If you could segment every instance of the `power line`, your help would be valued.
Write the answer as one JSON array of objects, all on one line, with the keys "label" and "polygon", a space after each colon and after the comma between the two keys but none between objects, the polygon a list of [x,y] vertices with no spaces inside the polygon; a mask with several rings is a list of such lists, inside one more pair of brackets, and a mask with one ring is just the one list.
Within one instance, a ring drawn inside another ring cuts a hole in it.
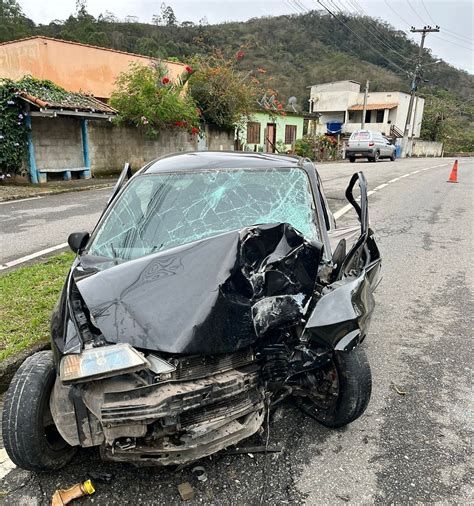
[{"label": "power line", "polygon": [[[363,12],[362,16],[365,16],[370,24],[372,25],[372,29],[376,31],[381,36],[379,37],[374,33],[367,29],[362,20],[355,18],[368,34],[372,36],[377,42],[399,56],[401,58],[405,60],[409,59],[406,55],[399,52],[400,51],[405,51],[405,49],[399,45],[395,39],[393,39],[389,42],[384,40],[387,35],[377,28],[377,22],[372,19],[361,6],[354,1],[348,0],[349,5],[356,9],[357,12],[360,16],[360,12]],[[397,49],[396,48],[392,45],[396,45]]]},{"label": "power line", "polygon": [[397,11],[394,10],[387,1],[388,0],[384,0],[384,2],[389,9],[397,16],[408,26],[409,26],[410,28],[411,24],[398,14]]},{"label": "power line", "polygon": [[407,3],[410,8],[422,23],[424,24],[425,22],[414,8],[411,3],[410,0],[406,0]]},{"label": "power line", "polygon": [[437,39],[442,40],[445,42],[449,43],[458,47],[472,52],[474,48],[470,48],[462,45],[456,42],[452,41],[449,40],[439,36],[440,35],[436,35]]},{"label": "power line", "polygon": [[435,25],[437,24],[432,17],[429,12],[424,1],[425,0],[421,0],[422,5],[429,18],[431,22]]},{"label": "power line", "polygon": [[335,19],[340,23],[347,29],[356,36],[356,38],[362,42],[366,46],[374,52],[376,53],[384,59],[389,63],[398,69],[404,71],[401,67],[386,56],[382,53],[373,47],[362,37],[358,33],[353,30],[345,23],[324,4],[323,5],[322,0],[317,0],[318,3]]}]

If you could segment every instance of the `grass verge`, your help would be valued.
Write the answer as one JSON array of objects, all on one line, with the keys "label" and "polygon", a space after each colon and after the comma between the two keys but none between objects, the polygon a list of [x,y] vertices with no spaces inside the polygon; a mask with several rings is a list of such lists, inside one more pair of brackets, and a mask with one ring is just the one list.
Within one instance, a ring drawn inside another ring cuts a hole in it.
[{"label": "grass verge", "polygon": [[58,298],[74,255],[68,252],[51,257],[44,262],[19,268],[0,277],[0,361],[37,343],[46,342],[49,338],[49,328],[51,312]]}]

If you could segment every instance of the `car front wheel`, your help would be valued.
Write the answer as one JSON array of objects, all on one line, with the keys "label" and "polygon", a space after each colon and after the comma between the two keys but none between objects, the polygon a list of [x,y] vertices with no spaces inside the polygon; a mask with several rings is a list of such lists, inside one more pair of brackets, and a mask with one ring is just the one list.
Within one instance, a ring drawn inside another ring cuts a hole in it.
[{"label": "car front wheel", "polygon": [[349,159],[350,163],[354,163],[355,161],[355,157],[349,157]]},{"label": "car front wheel", "polygon": [[66,465],[73,457],[77,448],[70,446],[60,435],[55,425],[50,411],[49,402],[56,375],[52,351],[40,351],[25,360],[16,373],[6,393],[3,412],[2,429],[4,444],[6,450],[11,460],[21,468],[33,471],[50,471],[58,469]]},{"label": "car front wheel", "polygon": [[329,427],[340,427],[348,424],[355,420],[363,414],[370,400],[372,383],[370,366],[364,350],[360,345],[351,351],[336,351],[332,360],[327,366],[320,370],[307,374],[305,394],[297,397],[298,406],[307,414],[322,424]]}]

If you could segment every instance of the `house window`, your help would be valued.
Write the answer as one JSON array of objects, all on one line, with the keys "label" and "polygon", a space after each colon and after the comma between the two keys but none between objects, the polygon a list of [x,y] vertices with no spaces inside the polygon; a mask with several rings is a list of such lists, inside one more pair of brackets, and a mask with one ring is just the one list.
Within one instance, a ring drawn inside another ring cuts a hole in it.
[{"label": "house window", "polygon": [[248,122],[247,125],[247,144],[260,144],[260,123],[258,122]]},{"label": "house window", "polygon": [[365,123],[369,123],[371,122],[371,118],[372,114],[371,116],[372,111],[371,110],[367,110],[366,112],[365,119]]},{"label": "house window", "polygon": [[384,114],[384,110],[377,110],[376,115],[376,123],[383,123]]},{"label": "house window", "polygon": [[285,128],[285,144],[293,144],[296,139],[297,128],[296,125],[286,125]]},{"label": "house window", "polygon": [[355,111],[349,111],[348,116],[348,121],[351,122],[355,122]]}]

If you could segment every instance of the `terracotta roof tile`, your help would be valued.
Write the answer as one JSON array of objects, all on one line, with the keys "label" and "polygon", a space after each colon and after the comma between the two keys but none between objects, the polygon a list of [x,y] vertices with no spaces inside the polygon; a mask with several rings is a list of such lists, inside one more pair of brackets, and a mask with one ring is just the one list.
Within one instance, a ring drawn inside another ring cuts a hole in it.
[{"label": "terracotta roof tile", "polygon": [[[372,104],[367,104],[366,109],[367,110],[377,110],[392,109],[398,106],[398,103],[376,103]],[[363,109],[363,105],[361,104],[356,104],[351,106],[347,109],[350,111],[362,111]]]}]

